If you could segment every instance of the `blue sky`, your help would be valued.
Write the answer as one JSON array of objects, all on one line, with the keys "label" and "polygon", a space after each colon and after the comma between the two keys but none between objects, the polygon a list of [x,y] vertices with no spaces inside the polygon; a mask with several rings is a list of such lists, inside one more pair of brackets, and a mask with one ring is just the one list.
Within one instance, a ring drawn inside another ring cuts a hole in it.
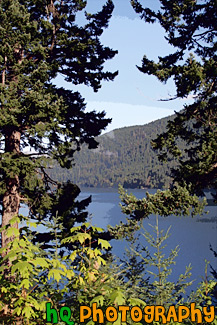
[{"label": "blue sky", "polygon": [[[148,24],[140,19],[131,6],[129,0],[114,0],[115,8],[109,26],[104,32],[101,38],[103,44],[112,48],[119,52],[113,59],[105,62],[105,70],[114,71],[118,70],[119,74],[113,82],[103,82],[100,90],[95,94],[90,87],[82,86],[70,86],[59,77],[57,80],[58,84],[70,89],[79,90],[86,101],[87,105],[87,111],[93,110],[100,111],[104,110],[107,117],[112,118],[112,123],[107,127],[106,132],[121,127],[133,125],[142,125],[157,119],[174,114],[174,110],[179,111],[183,106],[186,101],[179,100],[164,102],[158,100],[168,98],[176,93],[172,80],[165,85],[159,82],[155,77],[146,75],[140,72],[136,66],[141,64],[142,57],[145,55],[151,59],[157,60],[158,56],[163,56],[175,50],[167,43],[164,37],[165,35],[159,24]],[[89,0],[86,8],[87,12],[93,13],[99,10],[105,2],[104,0]],[[158,0],[141,0],[141,4],[146,4],[152,8],[157,10],[158,4]]]}]

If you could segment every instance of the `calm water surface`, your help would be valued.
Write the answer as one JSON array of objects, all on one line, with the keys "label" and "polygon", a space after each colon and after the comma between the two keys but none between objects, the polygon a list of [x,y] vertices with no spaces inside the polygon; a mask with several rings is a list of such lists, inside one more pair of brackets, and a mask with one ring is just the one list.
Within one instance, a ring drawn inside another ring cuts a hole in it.
[{"label": "calm water surface", "polygon": [[[159,228],[166,231],[171,225],[170,233],[170,237],[164,242],[168,245],[165,249],[165,256],[168,256],[169,252],[178,245],[180,250],[178,255],[175,259],[176,263],[173,267],[173,271],[170,277],[170,281],[176,281],[179,275],[185,273],[185,267],[191,264],[192,268],[192,275],[191,280],[195,280],[192,290],[195,288],[205,275],[205,260],[210,261],[209,268],[209,275],[212,267],[217,271],[217,260],[210,249],[210,245],[217,252],[217,206],[209,206],[204,209],[210,213],[192,218],[193,217],[177,217],[173,216],[165,217],[159,217]],[[105,229],[110,225],[114,226],[120,222],[125,220],[125,215],[121,212],[119,195],[117,190],[113,189],[83,189],[79,198],[85,198],[90,195],[92,196],[92,202],[87,209],[91,215],[92,223]],[[119,257],[123,256],[125,249],[129,244],[125,241],[119,241],[113,240],[111,243],[113,247],[113,253]],[[156,217],[152,214],[149,218],[144,220],[143,224],[144,228],[153,234],[150,224],[154,226],[156,223]],[[141,198],[145,196],[146,190],[130,190],[127,192],[132,192],[136,197]],[[139,242],[145,246],[148,245],[144,237],[140,236]],[[156,190],[150,190],[152,194]]]}]

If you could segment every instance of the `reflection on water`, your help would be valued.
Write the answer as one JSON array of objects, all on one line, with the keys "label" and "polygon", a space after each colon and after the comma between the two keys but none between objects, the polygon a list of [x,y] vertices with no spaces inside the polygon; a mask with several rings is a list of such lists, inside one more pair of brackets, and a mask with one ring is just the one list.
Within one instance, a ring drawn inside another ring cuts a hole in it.
[{"label": "reflection on water", "polygon": [[[176,263],[173,267],[173,272],[169,279],[172,281],[176,281],[179,275],[185,273],[185,266],[192,265],[192,279],[196,279],[193,288],[200,282],[205,275],[205,260],[210,261],[210,265],[217,271],[217,258],[215,258],[213,253],[210,249],[210,245],[217,252],[217,206],[207,206],[204,211],[209,211],[208,215],[204,214],[202,217],[198,216],[193,218],[191,217],[177,217],[173,216],[165,217],[159,217],[159,228],[166,231],[171,225],[170,236],[165,243],[167,244],[165,251],[166,256],[168,256],[169,252],[178,245],[180,250],[177,258],[176,259]],[[86,189],[81,192],[80,198],[84,198],[91,194],[92,196],[92,202],[88,208],[89,213],[92,214],[92,223],[105,229],[109,223],[113,226],[121,221],[125,221],[125,215],[121,212],[119,195],[116,189]],[[126,241],[117,241],[113,240],[112,243],[113,249],[113,253],[119,257],[123,256],[125,249],[128,244]],[[149,218],[144,220],[143,224],[145,229],[151,232],[153,231],[149,224],[155,225],[155,216],[151,215]],[[131,191],[136,197],[140,198],[144,197],[146,190],[133,190]],[[144,237],[140,235],[140,243],[147,247]],[[156,191],[152,190],[150,192],[154,193]],[[211,270],[209,266],[209,275]]]}]

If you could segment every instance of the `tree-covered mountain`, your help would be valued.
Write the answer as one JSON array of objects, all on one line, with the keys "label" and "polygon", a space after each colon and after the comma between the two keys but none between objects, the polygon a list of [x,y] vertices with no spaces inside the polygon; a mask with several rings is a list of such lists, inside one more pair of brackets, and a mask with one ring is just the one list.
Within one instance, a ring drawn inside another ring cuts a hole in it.
[{"label": "tree-covered mountain", "polygon": [[164,164],[158,160],[157,153],[151,148],[151,141],[159,134],[165,131],[167,122],[174,117],[170,116],[150,123],[142,126],[125,127],[112,131],[100,136],[96,139],[99,143],[98,149],[89,150],[84,145],[80,152],[76,153],[74,159],[75,165],[72,170],[63,169],[59,167],[55,167],[50,171],[50,175],[54,178],[63,181],[71,180],[80,186],[89,187],[117,187],[119,183],[128,188],[154,187],[158,188],[167,187],[171,181],[171,168],[175,167],[175,161]]}]

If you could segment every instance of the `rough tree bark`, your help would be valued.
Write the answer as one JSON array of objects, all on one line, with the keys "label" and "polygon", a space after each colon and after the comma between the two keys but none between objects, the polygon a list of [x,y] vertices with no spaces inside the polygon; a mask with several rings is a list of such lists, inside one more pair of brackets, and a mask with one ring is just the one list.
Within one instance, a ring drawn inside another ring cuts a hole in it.
[{"label": "rough tree bark", "polygon": [[[6,191],[3,198],[3,204],[2,225],[3,227],[9,224],[10,220],[19,213],[20,200],[19,191],[19,178],[17,174],[12,177],[8,177],[6,180]],[[16,130],[9,130],[9,131],[5,138],[5,152],[12,153],[17,156],[20,152],[20,143],[21,133]],[[13,237],[9,237],[6,235],[6,231],[2,231],[2,242],[1,244],[3,248],[6,247],[9,242],[13,240]],[[12,226],[18,229],[18,223],[16,223]]]},{"label": "rough tree bark", "polygon": [[[9,224],[11,219],[19,213],[20,202],[19,189],[19,179],[18,175],[14,175],[6,178],[6,191],[3,197],[3,204],[2,223],[2,227],[3,227]],[[15,156],[20,154],[20,143],[21,135],[20,131],[13,128],[9,126],[5,134],[5,153],[15,154]],[[23,63],[22,62],[24,57],[24,50],[18,45],[14,50],[14,56],[17,57],[17,61],[19,65]],[[7,246],[9,242],[10,242],[15,238],[6,236],[6,231],[3,231],[1,235],[1,247],[3,248]],[[6,86],[6,72],[8,68],[8,61],[6,56],[5,59],[5,68],[2,73],[2,85]],[[11,73],[12,80],[16,82],[18,81],[15,73]],[[18,229],[18,223],[14,223],[13,227]],[[5,251],[1,256],[5,256],[7,252]]]}]

